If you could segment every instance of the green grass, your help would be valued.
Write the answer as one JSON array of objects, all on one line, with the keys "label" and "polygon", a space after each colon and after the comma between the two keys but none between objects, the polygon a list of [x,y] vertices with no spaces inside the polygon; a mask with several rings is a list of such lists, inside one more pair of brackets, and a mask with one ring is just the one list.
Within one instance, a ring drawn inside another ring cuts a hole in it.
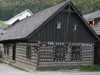
[{"label": "green grass", "polygon": [[1,21],[0,19],[0,25],[6,21]]},{"label": "green grass", "polygon": [[56,69],[52,68],[48,69],[46,68],[42,68],[38,70],[41,71],[57,71],[61,69]]},{"label": "green grass", "polygon": [[0,48],[2,48],[4,47],[0,45]]},{"label": "green grass", "polygon": [[52,68],[48,69],[46,68],[42,68],[38,70],[41,71],[60,71],[58,70],[64,71],[69,70],[80,69],[78,68],[62,68],[64,69],[58,68]]},{"label": "green grass", "polygon": [[4,61],[0,60],[0,63],[4,63]]},{"label": "green grass", "polygon": [[76,68],[71,68],[59,69],[52,69],[54,68],[49,69],[45,68],[42,68],[38,71],[60,71],[58,70],[65,71],[70,70],[79,69],[79,71],[80,71],[84,72],[82,71],[87,72],[100,72],[100,66],[99,65],[97,66],[83,66],[79,68],[80,67]]},{"label": "green grass", "polygon": [[80,69],[80,71],[91,72],[100,72],[100,66],[82,66]]}]

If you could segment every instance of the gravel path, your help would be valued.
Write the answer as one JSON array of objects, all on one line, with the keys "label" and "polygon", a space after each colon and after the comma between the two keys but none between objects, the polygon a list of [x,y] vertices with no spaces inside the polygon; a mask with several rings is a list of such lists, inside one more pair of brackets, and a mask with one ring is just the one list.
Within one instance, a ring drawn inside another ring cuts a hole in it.
[{"label": "gravel path", "polygon": [[100,72],[79,72],[78,69],[74,70],[71,72],[70,70],[68,71],[55,71],[49,72],[51,71],[47,72],[49,71],[43,72],[38,71],[30,72],[22,71],[14,68],[11,66],[7,64],[3,64],[5,63],[1,64],[0,65],[0,75],[100,75]]}]

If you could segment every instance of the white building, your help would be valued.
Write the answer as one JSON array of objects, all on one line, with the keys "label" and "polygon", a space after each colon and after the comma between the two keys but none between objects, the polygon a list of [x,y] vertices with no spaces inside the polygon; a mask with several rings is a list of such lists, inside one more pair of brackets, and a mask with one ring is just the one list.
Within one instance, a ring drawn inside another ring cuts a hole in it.
[{"label": "white building", "polygon": [[28,9],[24,11],[14,17],[7,21],[3,23],[0,27],[1,30],[4,30],[4,33],[8,31],[9,28],[13,26],[13,24],[15,24],[17,22],[30,16],[34,14]]}]

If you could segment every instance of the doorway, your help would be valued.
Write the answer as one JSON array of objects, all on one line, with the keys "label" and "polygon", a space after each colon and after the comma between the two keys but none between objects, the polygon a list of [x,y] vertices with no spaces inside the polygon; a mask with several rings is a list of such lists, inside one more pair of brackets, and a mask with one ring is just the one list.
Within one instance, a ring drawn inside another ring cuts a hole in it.
[{"label": "doorway", "polygon": [[12,60],[15,60],[16,51],[16,47],[17,46],[13,45],[13,55],[12,53],[13,57],[12,55]]}]

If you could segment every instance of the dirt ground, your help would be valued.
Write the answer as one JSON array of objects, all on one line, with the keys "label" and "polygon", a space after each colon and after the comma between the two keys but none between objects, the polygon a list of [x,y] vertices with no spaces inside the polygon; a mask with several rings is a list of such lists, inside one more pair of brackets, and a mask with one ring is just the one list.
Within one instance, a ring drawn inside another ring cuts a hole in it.
[{"label": "dirt ground", "polygon": [[29,72],[16,69],[11,66],[7,64],[3,63],[4,64],[0,64],[0,75],[100,75],[100,72],[79,72],[79,70],[78,69],[74,70],[70,71],[72,70],[64,71],[51,71],[53,72],[49,71],[42,72],[40,71],[31,71]]}]

